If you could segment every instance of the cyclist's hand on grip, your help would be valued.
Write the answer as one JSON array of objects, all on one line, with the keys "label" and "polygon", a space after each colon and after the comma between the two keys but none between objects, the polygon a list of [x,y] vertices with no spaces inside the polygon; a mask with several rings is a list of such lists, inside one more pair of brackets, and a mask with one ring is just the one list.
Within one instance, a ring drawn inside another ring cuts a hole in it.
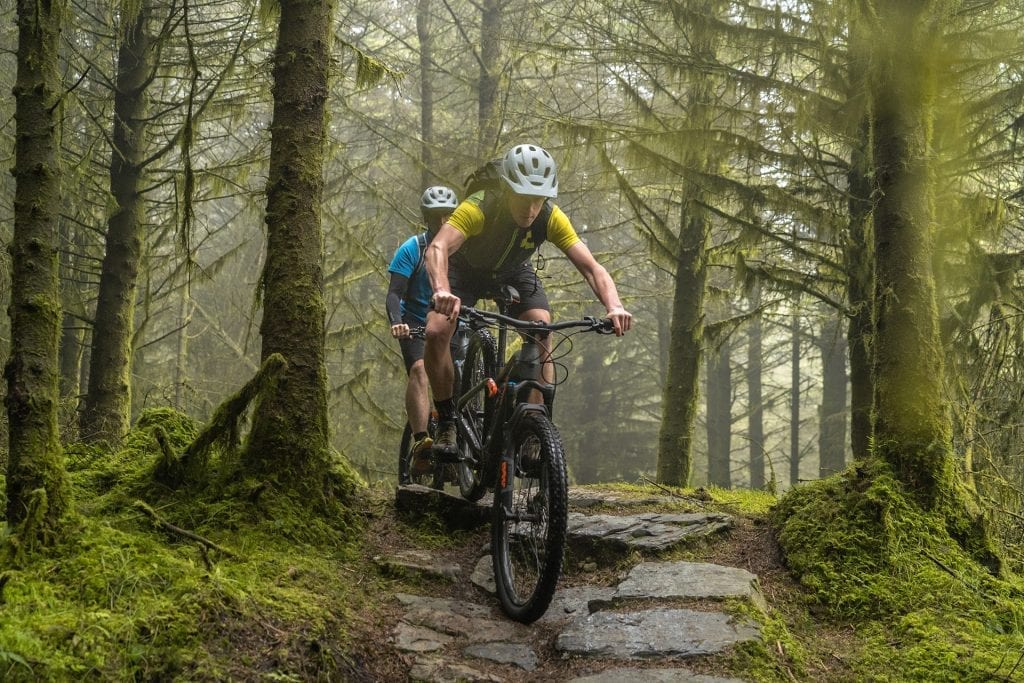
[{"label": "cyclist's hand on grip", "polygon": [[391,337],[398,339],[406,338],[410,336],[410,329],[408,325],[403,323],[399,323],[391,325]]},{"label": "cyclist's hand on grip", "polygon": [[449,321],[457,318],[459,313],[461,302],[460,298],[450,292],[442,290],[434,291],[432,301],[433,309],[437,312],[445,316]]},{"label": "cyclist's hand on grip", "polygon": [[617,306],[609,309],[606,318],[611,320],[616,336],[623,336],[632,326],[632,315],[621,306]]}]

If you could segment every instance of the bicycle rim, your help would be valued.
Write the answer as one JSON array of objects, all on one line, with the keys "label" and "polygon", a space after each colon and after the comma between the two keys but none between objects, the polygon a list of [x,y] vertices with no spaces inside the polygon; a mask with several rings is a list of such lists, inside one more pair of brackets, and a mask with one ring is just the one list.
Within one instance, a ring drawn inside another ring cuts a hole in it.
[{"label": "bicycle rim", "polygon": [[567,519],[567,486],[564,456],[558,432],[546,417],[534,414],[525,416],[514,434],[515,468],[509,487],[496,494],[492,531],[492,560],[497,591],[502,608],[509,617],[523,623],[531,623],[544,614],[553,597],[562,568],[565,548]]}]

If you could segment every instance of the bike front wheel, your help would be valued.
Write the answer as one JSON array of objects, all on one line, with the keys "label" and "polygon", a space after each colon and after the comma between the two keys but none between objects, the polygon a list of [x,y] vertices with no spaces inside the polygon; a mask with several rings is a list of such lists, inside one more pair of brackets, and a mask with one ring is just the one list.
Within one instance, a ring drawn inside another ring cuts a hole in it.
[{"label": "bike front wheel", "polygon": [[502,462],[503,473],[499,471],[499,488],[496,492],[492,525],[492,561],[497,593],[503,610],[510,618],[523,623],[531,623],[543,615],[550,604],[562,569],[567,535],[567,478],[565,460],[560,437],[557,430],[547,417],[538,413],[525,414],[513,434],[513,458],[511,463]]}]

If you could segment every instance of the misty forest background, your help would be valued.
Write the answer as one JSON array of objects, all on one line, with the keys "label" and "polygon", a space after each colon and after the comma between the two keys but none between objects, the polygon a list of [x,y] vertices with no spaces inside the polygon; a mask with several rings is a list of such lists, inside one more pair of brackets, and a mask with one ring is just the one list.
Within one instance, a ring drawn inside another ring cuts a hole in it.
[{"label": "misty forest background", "polygon": [[[942,415],[959,473],[977,489],[1003,537],[1018,541],[1024,502],[1022,291],[1024,166],[1018,140],[1024,121],[1024,2],[628,1],[358,0],[338,4],[330,24],[321,220],[326,388],[330,442],[369,481],[395,481],[405,377],[397,344],[389,336],[383,308],[388,263],[397,245],[420,230],[418,200],[426,185],[447,184],[460,193],[473,168],[520,141],[544,145],[560,164],[560,205],[614,280],[637,325],[623,340],[588,335],[563,359],[558,418],[575,483],[618,481],[784,489],[839,471],[877,444],[871,414],[895,381],[899,400]],[[59,165],[59,429],[62,442],[114,443],[146,408],[170,406],[202,421],[258,371],[261,351],[274,95],[274,51],[283,28],[274,12],[305,12],[306,5],[204,0],[69,1],[58,43],[56,115]],[[603,313],[587,285],[549,244],[536,260],[558,318]],[[918,326],[924,335],[884,336],[877,326],[904,270],[923,283],[926,321],[897,308],[894,318]],[[15,91],[21,1],[0,8],[0,92]],[[0,240],[12,243],[18,172],[0,176]],[[15,168],[15,97],[0,98],[0,159]],[[0,258],[0,304],[9,308],[14,261],[6,248]],[[887,370],[925,357],[935,362],[920,375],[929,387]],[[886,141],[886,121],[916,126],[905,147]],[[880,231],[894,224],[917,251],[903,252]],[[0,317],[0,356],[8,358],[12,325]],[[69,450],[68,467],[87,452]]]}]

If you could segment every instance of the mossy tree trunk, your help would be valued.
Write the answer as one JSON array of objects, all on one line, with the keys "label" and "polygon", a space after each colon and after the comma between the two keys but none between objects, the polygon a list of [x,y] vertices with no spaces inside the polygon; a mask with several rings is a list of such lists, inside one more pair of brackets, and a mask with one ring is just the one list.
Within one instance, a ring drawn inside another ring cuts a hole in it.
[{"label": "mossy tree trunk", "polygon": [[799,312],[795,310],[791,315],[790,331],[791,335],[790,358],[791,380],[789,424],[790,422],[790,455],[789,482],[791,487],[797,485],[800,479],[801,451],[800,442],[801,404],[801,324]]},{"label": "mossy tree trunk", "polygon": [[698,407],[700,366],[703,352],[705,287],[707,280],[707,254],[710,243],[710,225],[706,212],[695,198],[692,205],[684,204],[681,213],[682,227],[676,255],[675,284],[669,338],[668,369],[664,385],[657,465],[657,478],[659,483],[678,486],[688,485],[692,467],[694,425]]},{"label": "mossy tree trunk", "polygon": [[[675,277],[668,347],[668,366],[663,390],[662,417],[658,440],[657,479],[659,483],[678,486],[688,485],[692,467],[694,426],[699,397],[699,379],[704,340],[705,292],[707,282],[708,254],[711,243],[711,225],[706,191],[697,180],[686,183],[684,179],[680,210],[680,235],[675,247]],[[693,178],[701,178],[712,166],[708,148],[712,115],[710,105],[715,96],[714,78],[709,71],[695,73],[688,84],[687,110],[690,129],[704,132],[703,142],[689,145],[682,164],[694,170]],[[702,64],[716,63],[714,33],[708,26],[693,26],[693,58]],[[717,0],[696,3],[694,17],[705,17],[710,23],[717,15]]]},{"label": "mossy tree trunk", "polygon": [[953,497],[955,482],[951,419],[944,396],[944,371],[933,268],[934,172],[931,166],[938,61],[941,47],[940,15],[936,1],[884,0],[875,3],[871,60],[868,73],[875,204],[873,214],[875,281],[873,295],[875,331],[872,347],[875,396],[874,440],[876,453],[889,463],[897,476],[926,509],[933,509]]},{"label": "mossy tree trunk", "polygon": [[326,307],[323,294],[321,202],[322,198],[330,49],[332,5],[328,0],[285,0],[280,3],[280,18],[273,72],[274,113],[271,128],[271,152],[267,194],[267,253],[263,276],[262,361],[278,352],[288,363],[274,390],[265,392],[257,404],[245,457],[246,466],[257,474],[273,477],[285,486],[307,492],[319,486],[330,465],[324,352]]},{"label": "mossy tree trunk", "polygon": [[129,26],[119,49],[114,101],[110,186],[114,207],[107,223],[106,248],[102,266],[91,347],[88,389],[84,398],[79,426],[81,439],[88,441],[117,441],[129,430],[131,415],[131,378],[134,317],[145,221],[144,182],[145,178],[144,159],[146,149],[149,114],[147,90],[154,71],[154,41],[147,31],[150,15],[150,3],[142,2],[137,8],[137,15],[124,17]]},{"label": "mossy tree trunk", "polygon": [[14,87],[16,136],[14,176],[16,180],[13,239],[9,248],[12,259],[11,303],[11,351],[4,370],[7,386],[6,406],[9,424],[9,456],[6,474],[6,522],[14,527],[23,521],[21,547],[51,541],[60,535],[61,522],[71,503],[58,433],[59,372],[58,343],[61,327],[61,308],[59,296],[58,224],[61,207],[58,121],[62,91],[58,61],[61,31],[66,9],[64,1],[17,0],[18,41],[16,82]]}]

